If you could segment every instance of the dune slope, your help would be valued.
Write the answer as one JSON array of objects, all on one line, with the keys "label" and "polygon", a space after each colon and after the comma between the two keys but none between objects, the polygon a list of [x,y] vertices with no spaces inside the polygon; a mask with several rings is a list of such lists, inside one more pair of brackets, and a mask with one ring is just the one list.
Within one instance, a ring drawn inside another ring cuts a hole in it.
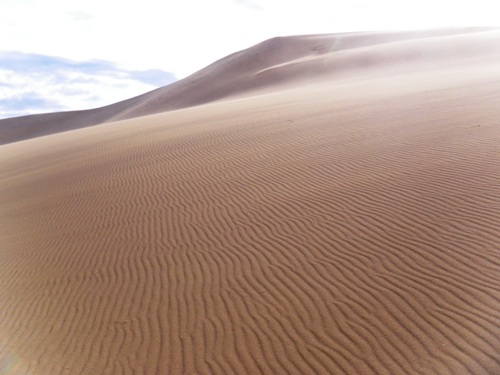
[{"label": "dune slope", "polygon": [[498,55],[498,48],[491,48],[491,41],[484,50],[477,47],[485,44],[484,33],[491,29],[479,28],[463,29],[441,29],[413,32],[373,32],[300,36],[274,38],[228,56],[182,80],[140,96],[97,109],[34,115],[0,120],[0,144],[4,144],[108,122],[190,107],[232,97],[249,95],[262,90],[275,90],[278,86],[300,84],[315,80],[337,80],[356,75],[377,74],[381,68],[414,70],[414,64],[442,65],[451,61],[467,61],[477,56]]},{"label": "dune slope", "polygon": [[[199,106],[80,129],[0,146],[0,373],[40,375],[57,374],[459,374],[489,375],[500,373],[500,91],[500,68],[489,48],[499,34],[487,33],[472,38],[480,53],[460,59],[451,58],[442,66],[423,59],[396,70],[385,54],[378,59],[376,72],[351,76],[348,68],[342,80],[308,81],[281,89]],[[469,36],[449,39],[450,46],[467,45]],[[384,52],[402,51],[396,44],[386,45]],[[434,49],[435,38],[418,41]]]}]

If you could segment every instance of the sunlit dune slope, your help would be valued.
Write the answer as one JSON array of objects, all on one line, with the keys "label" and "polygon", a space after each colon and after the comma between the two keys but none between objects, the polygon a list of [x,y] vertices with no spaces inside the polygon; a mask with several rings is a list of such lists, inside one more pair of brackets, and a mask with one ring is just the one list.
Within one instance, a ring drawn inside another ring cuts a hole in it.
[{"label": "sunlit dune slope", "polygon": [[[281,86],[320,80],[340,80],[353,77],[379,74],[381,69],[395,69],[411,71],[431,66],[443,68],[450,63],[468,63],[475,58],[498,57],[498,48],[490,48],[498,43],[498,36],[483,28],[451,29],[410,32],[374,32],[299,36],[274,38],[226,57],[182,80],[140,96],[97,109],[36,115],[0,120],[0,144],[12,142],[113,121],[199,105],[230,97],[250,95],[260,90],[275,90]],[[491,35],[492,41],[485,38],[484,33]]]},{"label": "sunlit dune slope", "polygon": [[[341,79],[299,79],[292,85],[274,83],[268,89],[184,109],[108,123],[0,146],[0,373],[9,375],[118,374],[214,374],[491,375],[500,373],[500,70],[497,58],[498,32],[487,32],[398,42],[356,45],[336,56],[346,62]],[[272,60],[271,70],[288,71],[301,64],[318,64],[317,57],[290,55],[284,61]],[[434,64],[430,58],[410,55],[418,49],[445,56]],[[383,51],[376,61],[363,62],[364,52]],[[255,76],[267,74],[262,66],[254,66]]]}]

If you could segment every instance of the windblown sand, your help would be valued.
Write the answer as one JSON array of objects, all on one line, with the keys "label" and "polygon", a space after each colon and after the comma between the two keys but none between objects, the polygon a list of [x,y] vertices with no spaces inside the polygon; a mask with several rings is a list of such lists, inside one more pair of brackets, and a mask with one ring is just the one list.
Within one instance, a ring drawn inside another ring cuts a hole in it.
[{"label": "windblown sand", "polygon": [[[387,63],[415,47],[416,41],[377,48],[380,64],[366,74],[347,72],[322,80],[311,80],[200,106],[131,119],[3,145],[0,150],[0,374],[423,374],[500,374],[500,72],[498,59],[459,51],[464,60],[441,60],[395,66]],[[313,57],[303,63],[315,69],[327,62]],[[335,58],[348,60],[364,52],[354,49]],[[500,40],[498,32],[481,35],[480,40]],[[447,46],[470,37],[452,36],[445,40]],[[431,46],[433,37],[417,42]]]}]

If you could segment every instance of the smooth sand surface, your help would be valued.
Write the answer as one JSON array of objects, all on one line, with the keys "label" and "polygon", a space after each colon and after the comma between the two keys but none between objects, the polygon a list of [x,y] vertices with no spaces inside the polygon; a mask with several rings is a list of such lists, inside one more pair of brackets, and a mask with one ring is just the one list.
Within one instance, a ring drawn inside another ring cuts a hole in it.
[{"label": "smooth sand surface", "polygon": [[463,29],[444,29],[398,32],[369,32],[281,37],[271,39],[223,58],[186,78],[164,87],[127,100],[96,109],[25,116],[0,120],[0,145],[27,139],[119,120],[191,107],[233,97],[242,97],[265,91],[321,80],[341,80],[351,76],[373,75],[383,69],[394,69],[414,71],[416,63],[421,68],[434,66],[438,60],[443,67],[445,60],[453,64],[466,62],[478,57],[485,58],[498,55],[497,41],[485,40],[485,28],[467,28]]},{"label": "smooth sand surface", "polygon": [[[401,40],[374,45],[367,43],[321,57],[296,53],[252,74],[261,77],[276,70],[263,89],[190,108],[123,120],[0,146],[0,374],[412,374],[500,374],[500,33],[492,31]],[[296,76],[310,68],[317,73]]]}]

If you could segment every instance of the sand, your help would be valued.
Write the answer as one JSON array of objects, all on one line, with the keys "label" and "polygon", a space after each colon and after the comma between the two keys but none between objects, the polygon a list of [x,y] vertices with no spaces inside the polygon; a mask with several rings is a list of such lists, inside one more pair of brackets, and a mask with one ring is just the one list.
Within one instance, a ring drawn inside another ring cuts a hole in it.
[{"label": "sand", "polygon": [[[295,42],[313,37],[268,40],[289,54],[279,61],[272,58],[249,76],[240,61],[239,66],[250,87],[254,79],[262,81],[250,90],[234,88],[231,94],[166,112],[154,99],[125,109],[130,118],[36,138],[28,131],[21,141],[0,145],[0,374],[500,374],[500,63],[499,31],[455,32],[438,36],[422,33],[418,38],[396,37],[389,42],[371,44],[367,33],[341,51],[307,55]],[[237,69],[227,71],[226,83],[236,80]],[[154,114],[136,117],[146,107]]]},{"label": "sand", "polygon": [[439,65],[442,71],[445,64],[469,64],[478,58],[498,60],[498,33],[487,31],[498,31],[485,28],[468,28],[464,29],[441,29],[399,32],[368,32],[280,37],[271,39],[223,58],[186,78],[164,87],[124,101],[95,109],[34,115],[0,120],[0,145],[13,142],[110,122],[201,105],[231,98],[249,96],[259,93],[321,81],[343,80],[354,77],[358,78],[378,74],[386,75],[401,71],[414,73],[415,69],[426,69]]}]

